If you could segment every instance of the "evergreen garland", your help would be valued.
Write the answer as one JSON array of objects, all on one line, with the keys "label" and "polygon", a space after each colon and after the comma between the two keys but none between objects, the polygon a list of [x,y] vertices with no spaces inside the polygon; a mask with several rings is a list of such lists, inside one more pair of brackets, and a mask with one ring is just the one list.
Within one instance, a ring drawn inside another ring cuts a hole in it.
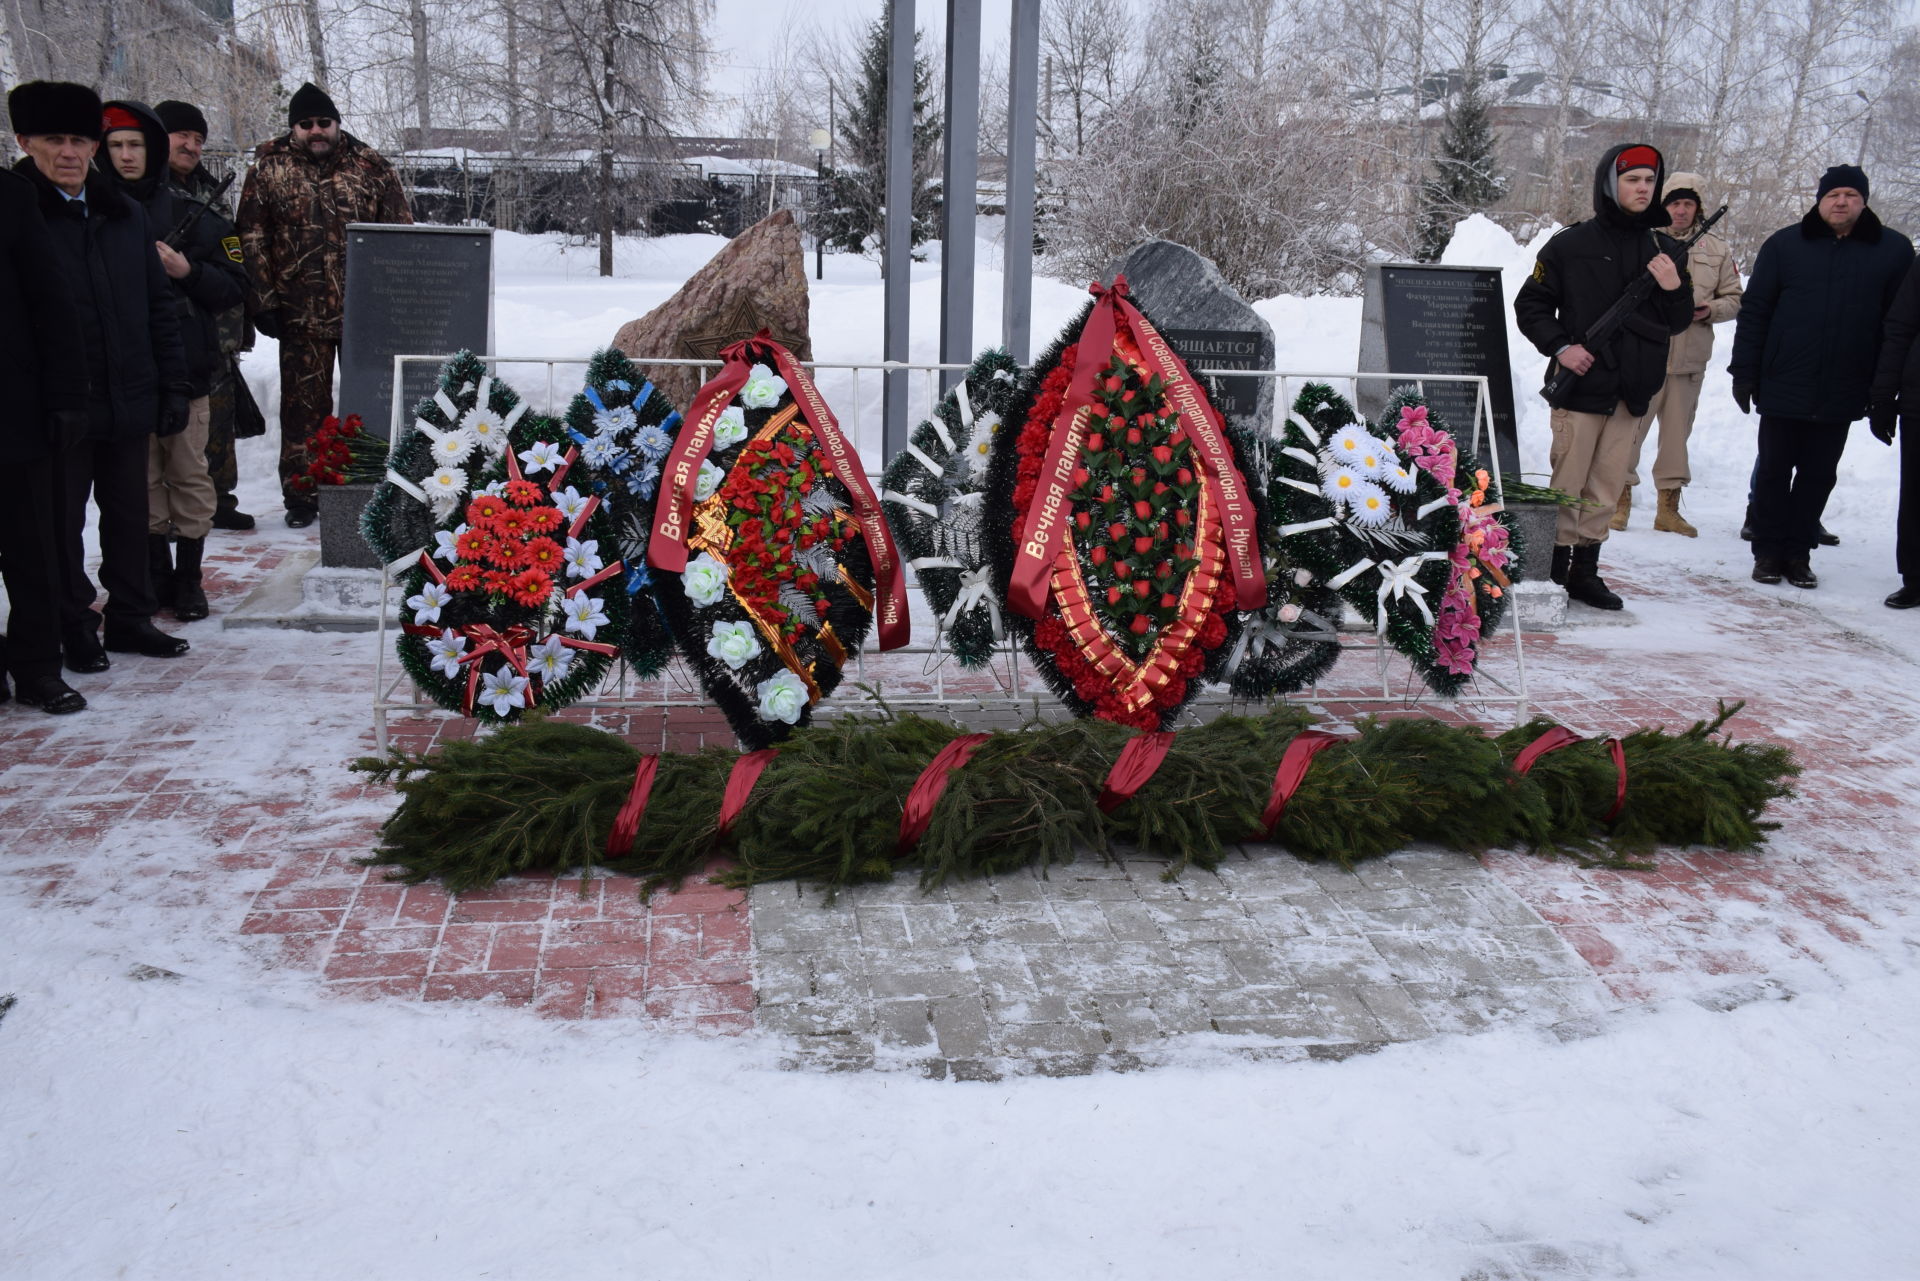
[{"label": "evergreen garland", "polygon": [[984,480],[992,445],[1019,391],[1019,366],[1005,351],[994,349],[979,355],[962,380],[971,416],[963,411],[958,387],[939,402],[932,418],[919,424],[909,439],[912,447],[940,470],[933,473],[911,450],[897,455],[883,474],[883,507],[937,621],[941,619],[940,642],[968,669],[987,666],[1005,627],[997,624],[1002,598],[973,601],[944,623],[964,589],[986,573]]},{"label": "evergreen garland", "polygon": [[[1043,867],[1124,843],[1167,861],[1169,877],[1190,863],[1213,867],[1228,848],[1253,841],[1286,745],[1307,726],[1299,709],[1281,706],[1260,717],[1224,717],[1178,734],[1154,778],[1108,814],[1097,803],[1127,731],[1091,720],[993,734],[949,780],[923,839],[902,858],[897,847],[905,797],[933,757],[960,731],[917,716],[841,720],[796,731],[765,771],[726,842],[715,825],[734,755],[719,749],[664,755],[632,848],[609,861],[605,846],[640,754],[612,734],[537,718],[477,741],[447,743],[435,752],[362,759],[353,768],[397,787],[402,799],[368,862],[409,883],[436,877],[454,891],[478,888],[511,874],[606,865],[656,884],[677,884],[723,848],[737,862],[716,879],[735,886],[793,877],[834,886],[889,879],[897,865],[916,866],[922,886],[1034,864]],[[1590,739],[1542,756],[1525,777],[1511,769],[1513,758],[1551,725],[1543,720],[1497,735],[1426,719],[1362,720],[1355,735],[1316,756],[1279,822],[1277,841],[1301,857],[1350,864],[1422,841],[1465,850],[1518,846],[1616,864],[1659,845],[1751,850],[1777,825],[1762,818],[1768,804],[1790,796],[1799,768],[1785,747],[1716,738],[1739,704],[1676,734],[1648,728],[1626,736],[1627,797],[1611,823],[1620,781],[1605,743]]]}]

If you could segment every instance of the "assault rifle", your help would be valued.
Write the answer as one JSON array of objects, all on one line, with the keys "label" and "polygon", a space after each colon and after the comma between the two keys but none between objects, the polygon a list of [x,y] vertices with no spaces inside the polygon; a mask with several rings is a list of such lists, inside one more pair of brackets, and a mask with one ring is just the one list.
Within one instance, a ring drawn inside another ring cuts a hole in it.
[{"label": "assault rifle", "polygon": [[[1642,271],[1627,287],[1621,296],[1590,326],[1581,344],[1598,360],[1599,349],[1621,329],[1629,317],[1651,295],[1656,283],[1650,273]],[[1655,231],[1656,247],[1675,261],[1676,266],[1684,266],[1688,250],[1729,211],[1725,204],[1702,222],[1691,236],[1682,241]],[[1548,378],[1540,394],[1550,403],[1580,376],[1555,362],[1549,366]]]},{"label": "assault rifle", "polygon": [[214,203],[222,200],[235,181],[235,174],[230,173],[211,194],[204,198],[188,195],[184,200],[189,206],[188,211],[164,239],[164,243],[177,251],[186,243],[186,239],[203,215],[214,207]]}]

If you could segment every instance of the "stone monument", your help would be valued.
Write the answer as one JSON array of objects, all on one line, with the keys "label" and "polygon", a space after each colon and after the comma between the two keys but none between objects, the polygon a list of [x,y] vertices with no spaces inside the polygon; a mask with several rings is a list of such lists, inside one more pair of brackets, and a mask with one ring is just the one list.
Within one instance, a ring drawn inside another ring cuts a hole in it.
[{"label": "stone monument", "polygon": [[433,355],[439,360],[408,364],[400,404],[403,422],[417,401],[433,393],[441,360],[459,350],[492,351],[492,228],[352,223],[347,226],[344,323],[340,352],[341,388],[337,404],[341,418],[358,413],[368,434],[388,438],[393,414],[393,358],[397,355]]},{"label": "stone monument", "polygon": [[[1507,315],[1498,268],[1389,263],[1367,267],[1359,369],[1404,374],[1473,374],[1487,377],[1492,413],[1492,442],[1482,438],[1477,454],[1483,465],[1497,459],[1501,473],[1518,477],[1520,470],[1507,333]],[[1464,451],[1472,447],[1476,396],[1473,384],[1432,382],[1423,386],[1429,406],[1450,426]],[[1362,378],[1357,387],[1360,410],[1370,419],[1377,417],[1392,389],[1387,380]]]},{"label": "stone monument", "polygon": [[[1269,370],[1275,366],[1275,340],[1271,328],[1230,285],[1214,264],[1188,247],[1159,238],[1141,243],[1110,268],[1107,278],[1124,273],[1132,296],[1191,370],[1228,369]],[[1216,374],[1217,406],[1225,417],[1262,435],[1270,433],[1273,415],[1274,379]]]},{"label": "stone monument", "polygon": [[[791,211],[779,210],[734,238],[667,300],[642,317],[624,324],[613,338],[613,346],[635,360],[647,357],[715,360],[724,347],[765,328],[800,361],[812,360],[809,319],[809,298],[802,241]],[[643,367],[645,374],[674,406],[685,410],[699,386],[715,371],[682,366]]]}]

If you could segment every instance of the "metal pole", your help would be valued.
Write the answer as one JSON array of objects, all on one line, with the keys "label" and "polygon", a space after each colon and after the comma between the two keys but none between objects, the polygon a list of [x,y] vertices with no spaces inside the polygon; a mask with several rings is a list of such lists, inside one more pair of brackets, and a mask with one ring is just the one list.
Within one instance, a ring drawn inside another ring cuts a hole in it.
[{"label": "metal pole", "polygon": [[[948,0],[945,112],[945,154],[942,207],[941,362],[967,364],[972,358],[979,100],[980,0]],[[962,380],[964,371],[944,371],[939,380],[942,395]]]},{"label": "metal pole", "polygon": [[[889,0],[889,44],[886,115],[885,213],[883,251],[884,304],[883,351],[886,362],[906,362],[910,355],[910,261],[913,193],[912,144],[915,86],[914,0]],[[883,412],[883,464],[902,451],[908,442],[908,387],[904,370],[891,370],[884,375]]]},{"label": "metal pole", "polygon": [[1013,0],[1009,53],[1009,109],[1003,257],[1003,343],[1015,362],[1025,365],[1030,358],[1031,336],[1032,252],[1036,175],[1035,149],[1036,145],[1040,0]]}]

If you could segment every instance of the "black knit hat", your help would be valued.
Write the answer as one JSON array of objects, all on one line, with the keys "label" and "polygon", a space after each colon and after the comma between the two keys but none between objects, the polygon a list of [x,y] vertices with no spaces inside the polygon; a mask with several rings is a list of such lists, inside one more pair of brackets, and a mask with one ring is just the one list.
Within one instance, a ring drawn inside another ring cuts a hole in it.
[{"label": "black knit hat", "polygon": [[1839,164],[1830,167],[1823,175],[1818,184],[1817,200],[1837,188],[1851,188],[1859,193],[1864,204],[1869,200],[1869,187],[1867,175],[1861,167],[1849,164]]},{"label": "black knit hat", "polygon": [[8,109],[14,133],[21,135],[71,134],[99,140],[103,133],[103,108],[99,96],[90,87],[70,82],[34,81],[16,86],[8,95]]},{"label": "black knit hat", "polygon": [[1679,199],[1686,199],[1691,200],[1697,205],[1704,205],[1698,192],[1692,188],[1683,186],[1670,189],[1664,195],[1662,202],[1663,206]]},{"label": "black knit hat", "polygon": [[199,108],[191,104],[176,100],[166,100],[157,104],[154,110],[168,133],[195,131],[205,137],[210,135],[210,130],[205,116]]},{"label": "black knit hat", "polygon": [[293,95],[289,105],[288,116],[289,128],[301,120],[313,118],[324,118],[339,119],[339,112],[327,92],[309,82],[304,84]]}]

